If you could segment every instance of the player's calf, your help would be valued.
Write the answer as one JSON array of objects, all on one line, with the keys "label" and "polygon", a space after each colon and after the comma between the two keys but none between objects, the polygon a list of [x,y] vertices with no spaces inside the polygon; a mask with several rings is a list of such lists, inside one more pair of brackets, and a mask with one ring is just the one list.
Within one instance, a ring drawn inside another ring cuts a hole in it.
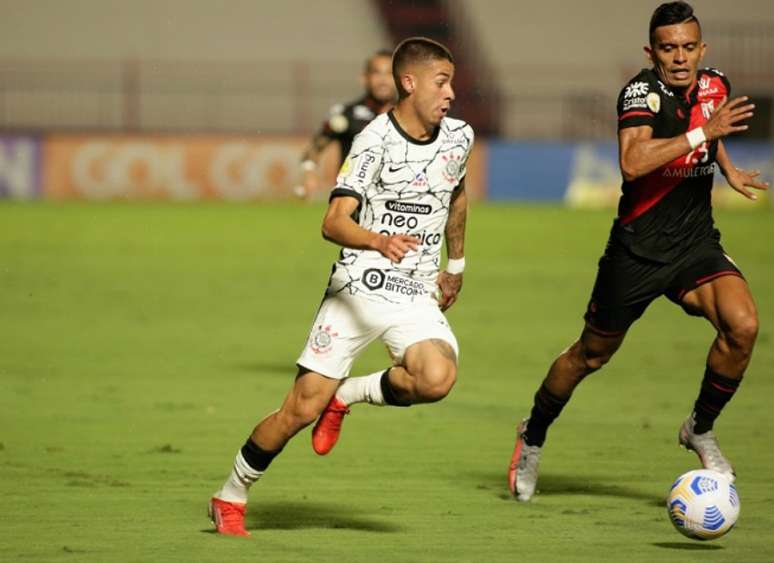
[{"label": "player's calf", "polygon": [[456,353],[450,343],[440,339],[429,339],[412,345],[406,352],[404,359],[405,367],[393,368],[390,373],[389,382],[392,393],[399,402],[406,404],[437,402],[447,396],[456,381],[457,372]]},{"label": "player's calf", "polygon": [[440,401],[448,395],[456,381],[456,366],[450,362],[444,362],[444,364],[428,366],[424,371],[417,375],[416,398],[416,402],[423,402],[427,403]]}]

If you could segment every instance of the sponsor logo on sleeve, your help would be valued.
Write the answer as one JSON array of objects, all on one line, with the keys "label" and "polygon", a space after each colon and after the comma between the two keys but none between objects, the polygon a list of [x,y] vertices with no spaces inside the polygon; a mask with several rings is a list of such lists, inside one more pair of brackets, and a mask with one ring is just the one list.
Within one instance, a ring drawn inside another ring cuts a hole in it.
[{"label": "sponsor logo on sleeve", "polygon": [[626,88],[624,95],[625,98],[639,98],[644,97],[648,94],[649,88],[647,82],[641,81],[630,83]]},{"label": "sponsor logo on sleeve", "polygon": [[357,168],[356,177],[362,181],[366,180],[368,171],[372,164],[376,161],[376,157],[370,153],[365,153],[361,158]]},{"label": "sponsor logo on sleeve", "polygon": [[622,110],[626,111],[637,108],[644,108],[648,107],[647,98],[645,97],[638,97],[640,98],[628,99],[624,99]]},{"label": "sponsor logo on sleeve", "polygon": [[347,157],[344,161],[339,171],[339,175],[343,177],[346,177],[351,171],[351,159],[348,155]]},{"label": "sponsor logo on sleeve", "polygon": [[660,107],[661,103],[660,102],[661,98],[656,92],[652,92],[647,95],[646,100],[647,106],[653,113],[657,113],[660,111]]},{"label": "sponsor logo on sleeve", "polygon": [[331,130],[336,133],[341,133],[347,130],[349,126],[349,122],[346,116],[342,114],[338,114],[333,116],[329,118],[328,124]]}]

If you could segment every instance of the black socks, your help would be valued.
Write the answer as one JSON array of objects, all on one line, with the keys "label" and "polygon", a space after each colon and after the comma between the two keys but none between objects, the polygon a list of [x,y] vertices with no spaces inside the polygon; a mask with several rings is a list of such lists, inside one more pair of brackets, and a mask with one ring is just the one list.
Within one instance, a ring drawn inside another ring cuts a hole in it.
[{"label": "black socks", "polygon": [[524,439],[527,445],[532,446],[542,446],[545,440],[548,427],[559,415],[570,398],[562,399],[551,393],[543,383],[536,393],[534,399],[534,404],[531,412]]},{"label": "black socks", "polygon": [[272,461],[282,450],[271,452],[265,451],[253,442],[251,438],[248,438],[241,450],[241,454],[250,467],[257,471],[264,472]]},{"label": "black socks", "polygon": [[389,381],[389,373],[391,368],[389,368],[381,375],[380,384],[383,397],[387,405],[405,407],[410,406],[410,404],[401,401],[397,398],[393,389]]},{"label": "black socks", "polygon": [[733,396],[742,380],[736,380],[720,375],[707,366],[699,395],[694,406],[695,420],[694,433],[701,434],[711,430],[716,419],[725,405]]}]

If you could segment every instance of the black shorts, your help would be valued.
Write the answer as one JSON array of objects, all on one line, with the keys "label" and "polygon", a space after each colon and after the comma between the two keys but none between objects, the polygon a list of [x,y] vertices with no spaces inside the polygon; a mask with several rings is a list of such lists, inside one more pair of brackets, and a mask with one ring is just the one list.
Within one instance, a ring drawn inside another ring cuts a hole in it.
[{"label": "black shorts", "polygon": [[634,255],[618,241],[611,239],[600,261],[596,280],[584,318],[589,329],[602,335],[611,336],[622,334],[641,316],[652,301],[663,294],[676,303],[682,305],[682,298],[686,293],[707,282],[725,275],[744,276],[725,252],[716,238],[710,238],[703,241],[672,263],[664,264],[651,261]]}]

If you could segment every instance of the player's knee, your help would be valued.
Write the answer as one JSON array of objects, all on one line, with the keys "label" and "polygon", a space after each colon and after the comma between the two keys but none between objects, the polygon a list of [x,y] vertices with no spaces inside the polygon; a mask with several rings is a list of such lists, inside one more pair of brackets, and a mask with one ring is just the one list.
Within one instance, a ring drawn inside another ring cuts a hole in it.
[{"label": "player's knee", "polygon": [[758,334],[759,326],[757,314],[753,311],[739,312],[730,324],[725,336],[730,346],[747,353],[751,352]]},{"label": "player's knee", "polygon": [[433,402],[440,401],[448,395],[456,381],[456,366],[451,362],[445,362],[432,365],[425,368],[420,378],[420,384],[418,387],[418,391],[424,402]]},{"label": "player's knee", "polygon": [[292,431],[297,431],[313,423],[320,415],[324,407],[320,407],[316,401],[307,400],[309,401],[298,401],[281,410],[280,414],[285,426]]},{"label": "player's knee", "polygon": [[608,363],[612,356],[611,352],[590,349],[587,347],[581,346],[580,352],[582,365],[585,371],[584,375],[591,373],[600,369],[606,364]]}]

